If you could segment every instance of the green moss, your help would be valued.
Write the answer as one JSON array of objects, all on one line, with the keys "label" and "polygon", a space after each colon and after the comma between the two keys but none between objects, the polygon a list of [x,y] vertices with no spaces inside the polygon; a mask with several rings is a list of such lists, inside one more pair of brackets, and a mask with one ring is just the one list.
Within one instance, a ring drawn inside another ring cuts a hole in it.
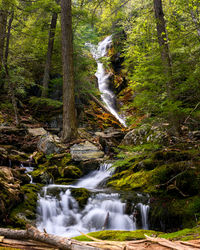
[{"label": "green moss", "polygon": [[32,184],[28,184],[23,186],[22,186],[21,190],[22,189],[24,197],[23,202],[21,203],[15,208],[12,211],[9,218],[11,222],[12,225],[16,227],[25,228],[26,224],[36,219],[36,206],[38,197],[38,193],[40,190],[42,186],[43,185],[36,184],[38,185]]},{"label": "green moss", "polygon": [[76,199],[80,207],[80,208],[84,208],[84,207],[87,203],[88,199],[91,195],[91,194],[87,189],[83,188],[78,188],[76,189],[72,189],[71,192],[72,196]]},{"label": "green moss", "polygon": [[171,240],[179,240],[186,241],[196,239],[200,239],[200,227],[198,226],[191,229],[189,229],[187,228],[176,232],[165,234],[160,234],[159,237]]},{"label": "green moss", "polygon": [[71,165],[67,166],[63,169],[63,177],[75,179],[80,178],[82,176],[82,172],[78,167]]},{"label": "green moss", "polygon": [[[104,240],[119,241],[125,241],[136,240],[145,239],[145,234],[149,236],[154,235],[152,236],[156,236],[160,233],[155,231],[149,230],[145,230],[127,231],[118,231],[112,230],[114,231],[108,230],[104,230],[106,231],[102,231],[96,232],[88,233],[88,235],[98,239]],[[76,237],[73,238],[80,241],[91,241],[91,239],[86,237],[87,236],[78,236]]]}]

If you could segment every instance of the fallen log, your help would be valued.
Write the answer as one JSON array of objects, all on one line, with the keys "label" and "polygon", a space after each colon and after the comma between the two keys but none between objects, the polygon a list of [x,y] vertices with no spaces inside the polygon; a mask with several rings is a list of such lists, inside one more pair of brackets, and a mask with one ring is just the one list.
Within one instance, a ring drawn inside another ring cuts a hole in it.
[{"label": "fallen log", "polygon": [[63,237],[49,234],[41,232],[34,227],[29,225],[28,225],[26,230],[17,230],[2,228],[0,228],[0,235],[10,239],[21,239],[19,240],[25,239],[29,239],[49,244],[50,245],[54,246],[60,249],[67,250],[100,250],[100,248],[99,247],[91,246],[83,242],[81,242]]},{"label": "fallen log", "polygon": [[162,246],[163,246],[176,250],[192,250],[195,248],[191,247],[187,246],[188,247],[181,245],[181,244],[177,242],[173,242],[163,238],[156,238],[145,235],[145,236],[147,240],[152,242],[157,243]]}]

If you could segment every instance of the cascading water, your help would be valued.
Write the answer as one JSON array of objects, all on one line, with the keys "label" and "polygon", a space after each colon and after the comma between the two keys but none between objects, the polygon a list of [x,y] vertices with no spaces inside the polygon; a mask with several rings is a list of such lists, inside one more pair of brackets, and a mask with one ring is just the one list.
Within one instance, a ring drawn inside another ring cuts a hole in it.
[{"label": "cascading water", "polygon": [[[92,231],[96,231],[104,229],[121,230],[136,230],[136,222],[133,217],[133,215],[129,215],[125,213],[126,208],[126,204],[121,201],[119,193],[109,193],[103,189],[101,184],[110,176],[112,175],[111,164],[101,164],[99,171],[94,171],[82,178],[74,185],[48,185],[43,188],[43,192],[40,196],[38,201],[37,216],[37,228],[42,231],[44,228],[49,233],[69,237],[75,236],[80,234],[80,231],[87,233]],[[88,188],[92,194],[84,208],[80,210],[78,203],[72,195],[71,190],[77,188]]]},{"label": "cascading water", "polygon": [[118,113],[116,107],[116,97],[114,93],[112,91],[109,86],[110,82],[109,77],[110,79],[110,74],[106,72],[106,71],[103,64],[100,59],[106,56],[107,54],[108,49],[111,47],[112,43],[112,36],[109,36],[99,43],[97,47],[94,45],[87,43],[86,45],[90,48],[91,52],[97,63],[97,71],[95,75],[97,77],[98,81],[98,86],[101,93],[101,97],[107,106],[109,110],[119,121],[122,124],[126,127],[126,125],[125,121]]}]

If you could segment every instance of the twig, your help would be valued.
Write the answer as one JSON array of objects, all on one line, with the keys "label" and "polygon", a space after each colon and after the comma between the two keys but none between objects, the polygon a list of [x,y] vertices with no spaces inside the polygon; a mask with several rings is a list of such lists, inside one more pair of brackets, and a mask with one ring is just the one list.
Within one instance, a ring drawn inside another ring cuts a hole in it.
[{"label": "twig", "polygon": [[193,109],[185,120],[184,123],[185,124],[190,117],[191,115],[197,108],[200,104],[200,102],[198,103],[197,104],[194,109]]}]

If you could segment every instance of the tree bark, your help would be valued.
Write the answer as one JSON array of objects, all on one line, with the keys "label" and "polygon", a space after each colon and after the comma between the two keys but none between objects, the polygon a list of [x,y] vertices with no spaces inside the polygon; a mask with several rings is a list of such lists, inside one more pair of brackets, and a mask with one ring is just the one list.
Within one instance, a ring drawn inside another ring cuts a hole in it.
[{"label": "tree bark", "polygon": [[12,229],[0,228],[0,235],[12,239],[31,239],[37,241],[43,242],[65,250],[65,249],[70,250],[68,249],[79,250],[99,250],[99,248],[97,247],[89,246],[84,243],[79,242],[75,240],[67,239],[66,237],[62,237],[41,232],[32,226],[28,226],[26,230],[14,230]]},{"label": "tree bark", "polygon": [[61,0],[61,20],[62,42],[62,53],[63,75],[63,126],[62,141],[69,141],[77,137],[76,116],[75,108],[74,87],[74,80],[73,57],[73,49],[72,26],[72,21],[71,4],[71,0]]},{"label": "tree bark", "polygon": [[[174,100],[172,91],[173,89],[173,78],[172,65],[172,61],[169,48],[167,35],[166,26],[162,4],[162,0],[153,0],[154,4],[154,9],[156,21],[157,29],[157,33],[158,41],[160,49],[162,63],[163,65],[164,73],[166,77],[166,90],[169,101],[173,102],[173,99]],[[172,113],[169,113],[169,121],[170,121],[173,133],[177,135],[179,134],[179,128],[180,126],[178,122],[177,116],[174,112],[170,112]]]},{"label": "tree bark", "polygon": [[6,31],[7,17],[7,13],[4,9],[3,11],[3,6],[5,5],[5,1],[2,1],[2,9],[0,11],[0,72],[2,69],[3,65],[4,51],[5,43]]},{"label": "tree bark", "polygon": [[167,82],[166,86],[168,94],[168,95],[171,99],[172,95],[171,93],[172,83],[172,62],[169,49],[168,43],[168,39],[166,29],[166,23],[164,17],[163,9],[162,4],[162,0],[154,0],[154,9],[156,21],[157,29],[157,34],[159,46],[160,47],[162,63],[164,68],[164,72],[167,78]]},{"label": "tree bark", "polygon": [[51,61],[53,49],[54,44],[55,32],[57,21],[57,13],[53,13],[52,16],[50,27],[49,36],[48,46],[46,60],[44,74],[43,78],[43,82],[42,97],[47,97],[48,91],[48,85],[50,77],[50,73]]},{"label": "tree bark", "polygon": [[8,82],[8,87],[9,93],[13,107],[14,112],[15,116],[15,121],[17,127],[19,124],[19,119],[17,105],[16,98],[14,92],[14,87],[13,83],[10,79],[9,71],[8,66],[9,47],[10,41],[11,30],[12,24],[14,17],[14,13],[12,10],[11,17],[9,18],[8,25],[6,40],[6,43],[4,60],[4,64],[6,76],[5,80]]}]

